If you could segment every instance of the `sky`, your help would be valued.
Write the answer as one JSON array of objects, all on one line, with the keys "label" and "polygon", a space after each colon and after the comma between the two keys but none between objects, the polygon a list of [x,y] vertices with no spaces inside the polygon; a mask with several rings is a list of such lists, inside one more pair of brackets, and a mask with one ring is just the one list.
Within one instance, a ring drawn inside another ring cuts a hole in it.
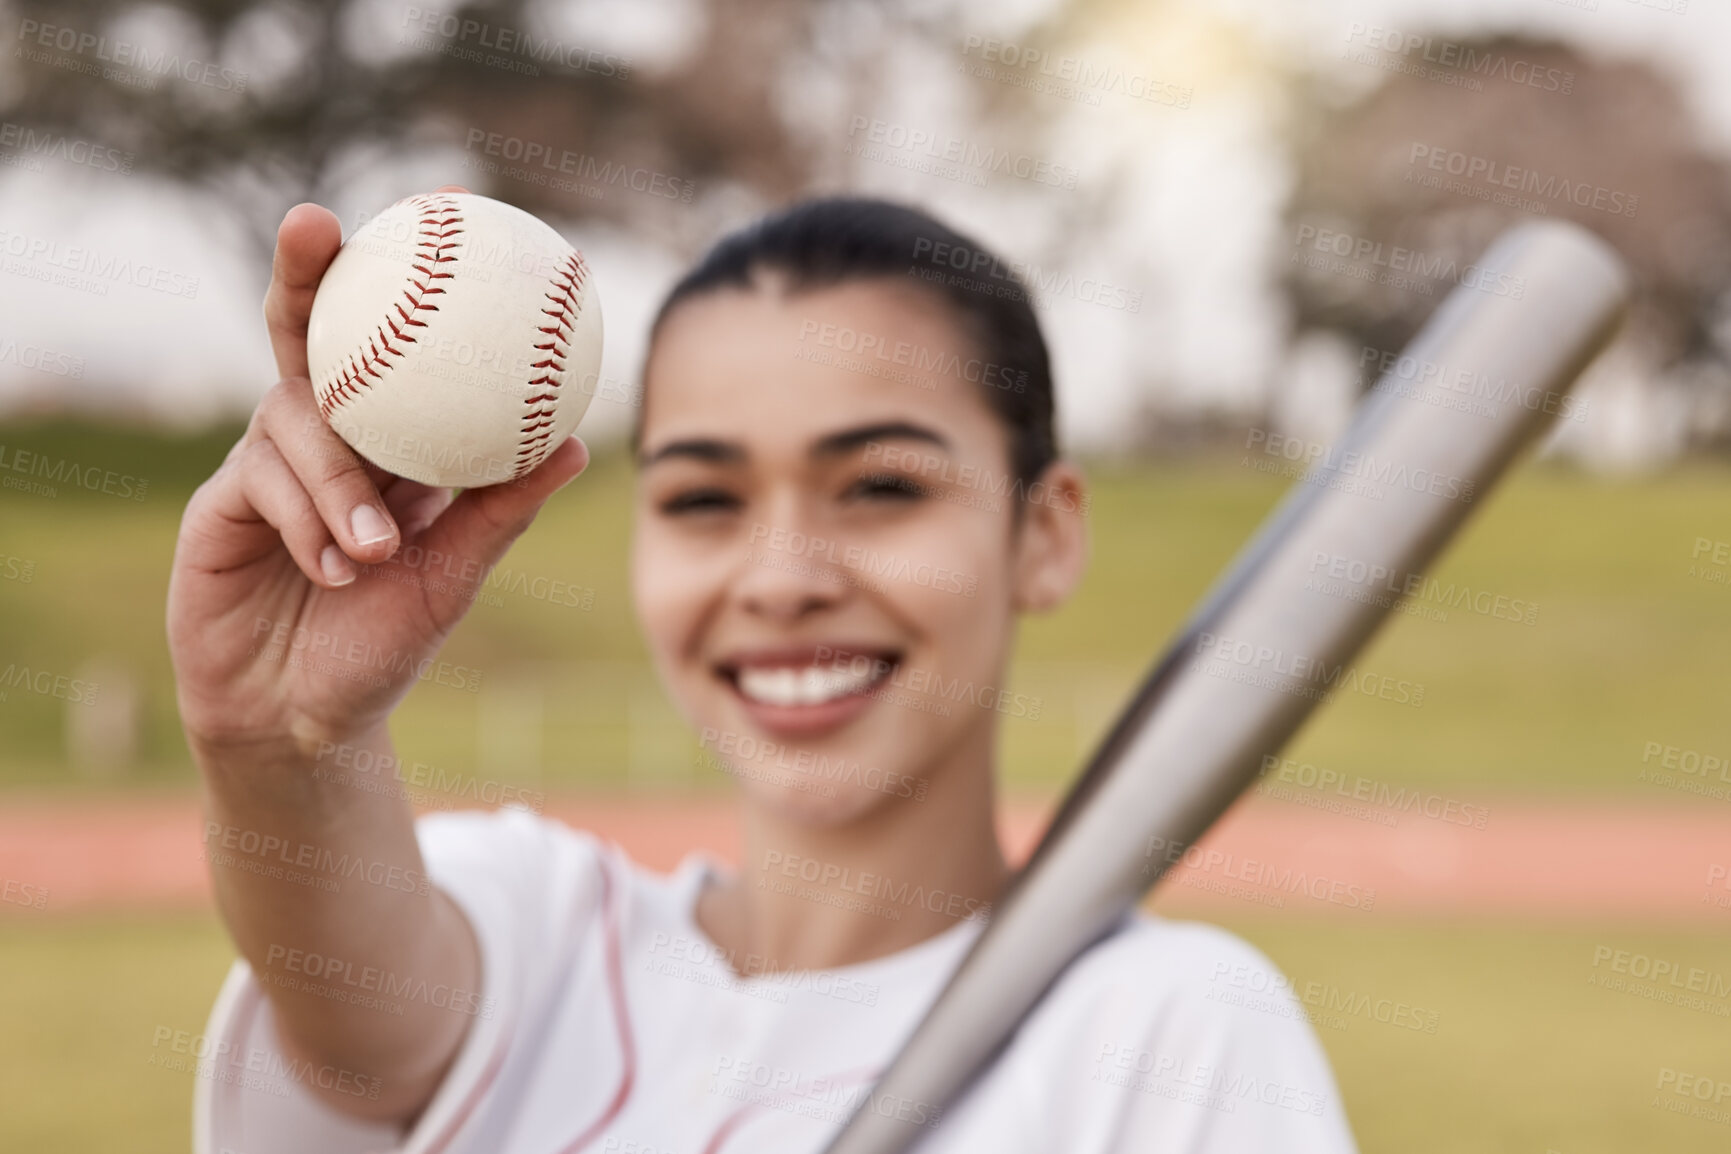
[{"label": "sky", "polygon": [[[788,102],[849,186],[919,200],[1041,272],[1056,288],[1039,299],[1057,373],[1066,440],[1083,448],[1113,448],[1140,409],[1205,406],[1252,412],[1277,388],[1295,389],[1324,431],[1339,418],[1341,385],[1324,349],[1293,350],[1284,305],[1272,278],[1290,175],[1277,136],[1278,98],[1265,63],[1285,57],[1306,61],[1349,86],[1375,84],[1375,70],[1339,60],[1346,38],[1359,24],[1464,37],[1502,30],[1559,36],[1597,53],[1653,59],[1675,73],[1718,149],[1731,153],[1730,1],[1707,0],[1189,0],[1122,8],[1138,14],[1090,36],[1075,51],[1187,92],[1186,106],[1108,98],[1099,105],[1052,96],[1050,131],[1026,145],[1034,156],[1077,178],[1074,189],[1030,179],[942,180],[897,166],[894,155],[842,157],[845,144],[834,81],[811,69],[784,78]],[[149,176],[19,155],[0,130],[0,413],[70,406],[190,426],[246,411],[275,378],[259,308],[265,275],[218,204]],[[682,259],[637,237],[555,221],[591,262],[608,320],[602,376],[624,384],[637,380],[648,321]],[[981,63],[977,49],[954,45],[928,54],[901,52],[877,116],[971,141],[974,90],[956,75],[959,65]],[[566,31],[656,66],[676,58],[690,0],[608,0],[555,8]],[[364,167],[335,206],[347,225],[397,197],[459,175],[460,152],[431,152]],[[955,0],[981,37],[1013,41],[1051,5],[1044,0]],[[617,436],[630,421],[626,404],[599,398],[580,430],[594,440]],[[130,279],[46,285],[41,278],[95,261],[130,270]],[[1077,214],[1104,212],[1113,225],[1107,242],[1074,244]],[[388,27],[398,4],[368,0],[358,20]],[[11,54],[0,54],[0,91],[13,81]],[[16,36],[17,18],[0,5],[0,29]],[[252,68],[268,83],[269,55],[260,48]]]}]

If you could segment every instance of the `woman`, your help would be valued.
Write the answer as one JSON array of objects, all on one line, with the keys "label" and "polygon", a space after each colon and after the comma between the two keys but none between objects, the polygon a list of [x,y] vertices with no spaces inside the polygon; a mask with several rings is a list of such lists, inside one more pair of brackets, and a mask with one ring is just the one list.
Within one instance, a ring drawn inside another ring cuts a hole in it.
[{"label": "woman", "polygon": [[[417,662],[435,654],[470,602],[458,591],[362,577],[408,543],[491,566],[588,457],[575,437],[521,482],[452,494],[389,476],[358,460],[318,418],[306,376],[305,329],[312,295],[341,238],[330,213],[302,205],[284,219],[266,313],[281,374],[239,443],[186,509],[170,591],[169,626],[184,726],[208,787],[207,847],[220,908],[242,954],[213,1012],[195,1117],[200,1151],[755,1152],[822,1150],[975,938],[1009,874],[993,824],[997,701],[973,688],[1003,685],[1017,616],[1060,605],[1085,567],[1084,478],[1056,454],[1047,350],[1024,291],[984,249],[921,212],[877,200],[805,202],[724,240],[671,291],[656,320],[644,371],[632,576],[636,609],[662,681],[706,747],[740,782],[743,858],[731,872],[695,854],[668,878],[649,873],[589,835],[517,810],[413,818],[404,799],[355,789],[344,767],[389,765],[388,717],[413,675],[352,680],[334,664],[297,662],[283,640],[302,628]],[[926,1151],[1351,1151],[1352,1142],[1322,1051],[1271,963],[1224,931],[1136,916],[1071,967],[988,1074],[951,1109],[905,1103]],[[1278,991],[1255,1009],[1233,994],[1247,986]]]}]

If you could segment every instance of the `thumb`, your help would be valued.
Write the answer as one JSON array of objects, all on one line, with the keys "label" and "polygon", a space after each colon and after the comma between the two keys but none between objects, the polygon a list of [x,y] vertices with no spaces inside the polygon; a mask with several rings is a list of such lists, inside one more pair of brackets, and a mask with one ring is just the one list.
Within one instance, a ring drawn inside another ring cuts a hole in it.
[{"label": "thumb", "polygon": [[[429,558],[437,554],[460,563],[465,580],[455,583],[435,583],[423,593],[429,610],[441,632],[451,629],[473,603],[474,595],[489,572],[530,524],[548,499],[587,468],[590,458],[586,445],[574,434],[561,444],[536,469],[516,480],[463,491],[417,540]],[[476,573],[473,588],[465,588],[468,573]]]}]

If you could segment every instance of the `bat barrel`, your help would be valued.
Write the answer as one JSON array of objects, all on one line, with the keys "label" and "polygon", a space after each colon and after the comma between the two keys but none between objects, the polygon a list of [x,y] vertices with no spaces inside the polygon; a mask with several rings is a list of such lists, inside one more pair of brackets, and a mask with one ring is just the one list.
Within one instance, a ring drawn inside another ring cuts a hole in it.
[{"label": "bat barrel", "polygon": [[956,1099],[1074,958],[1120,923],[1146,890],[1204,834],[1319,704],[1342,692],[1384,693],[1385,681],[1367,690],[1351,659],[1524,447],[1563,409],[1566,391],[1617,329],[1630,288],[1622,262],[1605,243],[1579,226],[1547,220],[1520,225],[1503,234],[1478,263],[1482,276],[1455,289],[1361,405],[1347,434],[1316,461],[1216,584],[1152,670],[1094,756],[988,926],[883,1077],[826,1154],[900,1154],[926,1131],[906,1118],[932,1117]]}]

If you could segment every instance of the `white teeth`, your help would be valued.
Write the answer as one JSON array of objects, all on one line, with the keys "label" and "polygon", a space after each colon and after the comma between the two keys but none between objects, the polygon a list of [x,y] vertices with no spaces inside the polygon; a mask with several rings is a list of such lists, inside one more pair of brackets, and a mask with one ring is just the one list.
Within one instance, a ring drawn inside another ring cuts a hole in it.
[{"label": "white teeth", "polygon": [[748,667],[740,670],[736,681],[742,693],[754,701],[777,706],[817,705],[862,691],[875,682],[880,671],[878,663],[873,663],[873,667],[862,673],[827,669],[811,666],[798,670],[786,667],[768,669]]}]

